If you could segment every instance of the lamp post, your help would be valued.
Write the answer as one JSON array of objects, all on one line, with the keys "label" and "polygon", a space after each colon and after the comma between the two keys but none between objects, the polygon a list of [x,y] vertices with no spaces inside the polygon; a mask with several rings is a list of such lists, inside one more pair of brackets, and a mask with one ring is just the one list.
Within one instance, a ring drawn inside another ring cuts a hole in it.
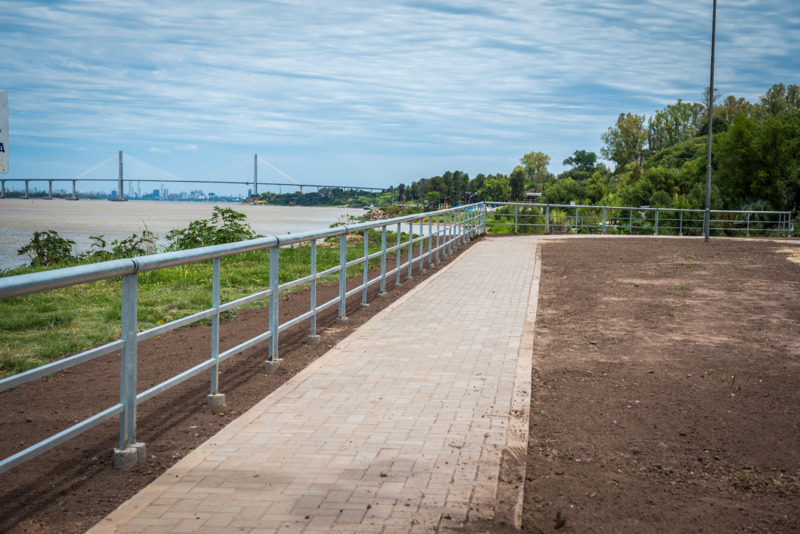
[{"label": "lamp post", "polygon": [[714,77],[715,36],[716,14],[716,0],[713,0],[712,31],[711,54],[710,77],[710,83],[708,101],[708,137],[707,160],[706,191],[706,198],[704,218],[705,242],[709,242],[710,230],[710,202],[711,174],[712,170],[711,166],[713,113]]}]

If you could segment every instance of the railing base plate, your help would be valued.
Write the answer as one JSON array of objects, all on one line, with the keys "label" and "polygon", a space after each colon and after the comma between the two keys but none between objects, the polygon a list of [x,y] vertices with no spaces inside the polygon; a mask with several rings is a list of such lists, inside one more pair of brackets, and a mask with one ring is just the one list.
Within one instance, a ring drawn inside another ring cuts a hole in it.
[{"label": "railing base plate", "polygon": [[114,449],[114,467],[119,470],[128,470],[134,467],[138,461],[138,460],[146,458],[146,444],[137,442],[124,449]]},{"label": "railing base plate", "polygon": [[275,359],[271,360],[267,360],[264,365],[265,369],[268,373],[272,373],[276,371],[280,367],[282,363],[282,359]]},{"label": "railing base plate", "polygon": [[212,406],[225,406],[226,404],[225,394],[208,394],[207,397],[207,405]]}]

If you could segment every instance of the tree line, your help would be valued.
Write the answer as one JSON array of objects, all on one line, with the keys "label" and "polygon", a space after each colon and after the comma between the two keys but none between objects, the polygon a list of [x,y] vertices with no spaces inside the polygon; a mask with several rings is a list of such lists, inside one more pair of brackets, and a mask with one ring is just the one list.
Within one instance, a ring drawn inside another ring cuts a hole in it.
[{"label": "tree line", "polygon": [[[705,182],[707,162],[708,117],[708,88],[699,102],[678,101],[658,110],[651,117],[623,112],[601,137],[600,157],[613,163],[613,168],[600,163],[598,155],[591,151],[577,150],[562,162],[568,169],[557,175],[549,173],[550,156],[536,151],[524,155],[510,174],[478,175],[473,178],[459,170],[389,188],[391,199],[428,205],[457,204],[479,200],[500,201],[525,201],[527,191],[541,193],[540,202],[559,204],[584,204],[618,206],[645,206],[699,209],[705,207]],[[730,95],[723,99],[715,90],[712,123],[712,209],[749,210],[789,210],[796,213],[800,202],[800,86],[779,84],[772,85],[756,103]]]}]

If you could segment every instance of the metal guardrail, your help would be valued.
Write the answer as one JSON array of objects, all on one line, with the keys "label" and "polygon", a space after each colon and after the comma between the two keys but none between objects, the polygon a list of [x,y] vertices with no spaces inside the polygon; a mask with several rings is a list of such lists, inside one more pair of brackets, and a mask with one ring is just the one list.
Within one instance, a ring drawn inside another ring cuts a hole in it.
[{"label": "metal guardrail", "polygon": [[[675,235],[680,236],[704,233],[704,210],[667,208],[599,206],[497,202],[487,202],[487,227],[513,226],[513,233],[551,233],[566,232],[575,233],[592,232],[605,234],[609,232],[646,235]],[[790,211],[751,211],[711,210],[710,229],[713,235],[743,235],[749,237],[753,234],[789,236],[793,230]]]},{"label": "metal guardrail", "polygon": [[[403,271],[410,280],[415,261],[421,270],[449,255],[476,235],[486,231],[484,204],[463,206],[391,219],[281,236],[274,236],[228,244],[99,263],[4,278],[0,278],[0,299],[4,299],[118,277],[122,277],[121,312],[121,339],[1,380],[0,392],[117,351],[121,353],[120,402],[42,441],[0,461],[1,474],[120,414],[119,448],[114,450],[114,465],[125,470],[145,456],[145,445],[136,441],[137,406],[200,373],[210,371],[209,404],[224,404],[224,395],[219,393],[219,367],[220,363],[260,343],[268,342],[268,359],[264,366],[270,371],[278,368],[279,333],[304,321],[310,322],[310,342],[318,341],[316,321],[319,312],[338,304],[338,320],[346,320],[346,300],[361,292],[363,305],[367,303],[367,289],[378,282],[381,294],[386,291],[386,278],[395,275],[395,283],[399,284]],[[137,277],[140,273],[209,260],[213,261],[212,308],[138,333]],[[209,359],[137,394],[137,343],[207,318],[211,319],[212,339]],[[220,300],[220,258],[257,250],[269,250],[269,289],[223,304]],[[220,352],[220,314],[253,301],[268,298],[268,330],[224,352]],[[281,284],[278,277],[281,246],[310,243],[311,271],[309,275]],[[278,311],[279,292],[302,284],[310,284],[310,310],[280,325]],[[339,264],[317,273],[316,257],[317,241],[339,236]],[[317,279],[338,274],[339,295],[322,305],[316,302]],[[363,232],[364,252],[362,257],[347,262],[347,234]],[[347,268],[361,265],[363,270],[363,282],[347,292]],[[369,230],[381,229],[381,250],[369,254]],[[380,257],[380,275],[369,280],[369,261]],[[387,256],[396,252],[396,266],[387,271]],[[387,240],[390,228],[396,233],[396,243],[389,247]],[[401,254],[404,250],[408,255],[401,265]],[[407,231],[407,240],[403,240],[403,231]]]}]

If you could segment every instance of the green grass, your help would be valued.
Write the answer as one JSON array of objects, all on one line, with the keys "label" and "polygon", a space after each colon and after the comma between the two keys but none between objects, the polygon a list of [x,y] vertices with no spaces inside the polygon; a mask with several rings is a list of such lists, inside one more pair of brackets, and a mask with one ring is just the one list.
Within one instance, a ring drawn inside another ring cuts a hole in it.
[{"label": "green grass", "polygon": [[[64,356],[87,350],[98,343],[105,343],[119,339],[121,330],[121,279],[118,278],[0,301],[0,378],[34,368]],[[141,273],[138,277],[138,326],[141,331],[211,308],[212,261]],[[221,301],[226,303],[269,288],[269,251],[257,251],[221,259]],[[280,249],[279,282],[284,283],[309,275],[311,271],[310,245]],[[317,248],[317,273],[339,264],[338,237]],[[363,257],[363,240],[355,239],[347,247],[347,261]],[[370,254],[380,250],[380,232],[371,231],[369,235]],[[362,265],[348,268],[348,276],[363,275]],[[388,247],[396,243],[396,233],[386,237]],[[370,261],[370,267],[380,265],[380,257]],[[246,307],[264,306],[267,302],[262,300]],[[336,280],[338,276],[332,275],[318,282]],[[387,269],[391,269],[395,263],[387,261]],[[415,257],[419,251],[415,244]]]}]

